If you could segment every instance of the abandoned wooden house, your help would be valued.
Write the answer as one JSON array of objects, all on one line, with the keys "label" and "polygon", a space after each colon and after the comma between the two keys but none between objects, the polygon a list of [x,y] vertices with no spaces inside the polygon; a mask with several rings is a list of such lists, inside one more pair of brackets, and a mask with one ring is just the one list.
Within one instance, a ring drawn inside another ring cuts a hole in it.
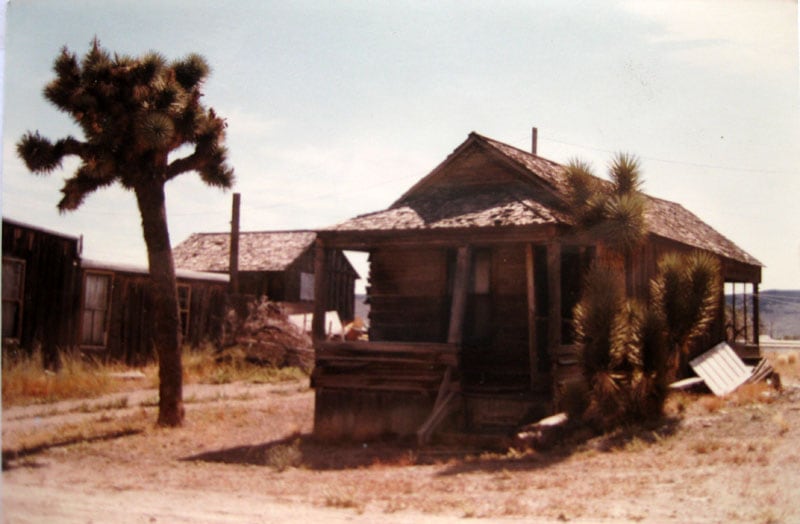
[{"label": "abandoned wooden house", "polygon": [[17,345],[29,349],[40,348],[45,359],[49,362],[54,362],[59,348],[72,346],[77,326],[77,310],[80,281],[79,268],[81,245],[80,238],[51,231],[3,217],[2,222],[2,326],[3,346]]},{"label": "abandoned wooden house", "polygon": [[[315,291],[315,231],[278,231],[240,232],[239,239],[238,276],[240,293],[258,296],[267,296],[269,300],[281,303],[288,313],[307,313],[313,311]],[[196,271],[229,273],[230,233],[195,233],[173,248],[176,267]],[[354,318],[354,300],[355,281],[359,276],[341,250],[335,250],[327,258],[325,264],[325,302],[331,310],[336,310],[344,323]]]},{"label": "abandoned wooden house", "polygon": [[[370,307],[369,342],[331,342],[315,336],[316,366],[311,382],[316,391],[315,432],[319,437],[367,439],[387,434],[416,435],[424,442],[436,427],[475,431],[510,428],[551,413],[565,378],[576,371],[577,361],[571,321],[573,308],[580,296],[583,273],[593,258],[605,256],[604,246],[597,240],[577,233],[567,207],[569,186],[563,167],[536,154],[534,130],[533,153],[473,133],[438,166],[385,210],[363,215],[318,232],[316,286],[325,286],[325,260],[335,249],[368,251],[370,267],[367,296]],[[747,283],[752,291],[753,336],[746,341],[751,346],[758,343],[758,290],[762,264],[677,203],[649,197],[646,213],[649,236],[635,259],[634,293],[645,298],[661,254],[672,251],[703,250],[718,257],[725,282]],[[726,336],[722,314],[708,333],[708,348]],[[321,299],[315,306],[321,312],[329,306]],[[322,334],[322,326],[315,325],[315,334]]]},{"label": "abandoned wooden house", "polygon": [[[83,259],[81,263],[80,323],[77,335],[78,345],[83,352],[93,354],[101,358],[133,364],[140,364],[155,359],[151,341],[154,322],[148,271],[146,267],[134,265],[102,262]],[[216,343],[220,337],[225,313],[228,276],[214,273],[207,273],[178,269],[176,273],[180,320],[184,344],[195,347],[207,342]]]},{"label": "abandoned wooden house", "polygon": [[[3,310],[3,342],[29,350],[39,347],[48,363],[56,363],[59,351],[77,349],[104,359],[140,363],[153,357],[151,347],[153,316],[147,269],[143,267],[86,260],[81,258],[81,239],[20,222],[3,218]],[[224,275],[179,270],[177,275],[181,321],[185,342],[194,346],[218,338],[223,319],[228,277]]]}]

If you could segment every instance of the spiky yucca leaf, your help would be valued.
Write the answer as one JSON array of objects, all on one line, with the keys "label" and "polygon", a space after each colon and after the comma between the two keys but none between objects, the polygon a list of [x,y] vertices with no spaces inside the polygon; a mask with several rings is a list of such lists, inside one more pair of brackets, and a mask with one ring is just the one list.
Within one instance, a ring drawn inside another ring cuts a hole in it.
[{"label": "spiky yucca leaf", "polygon": [[606,200],[605,211],[605,220],[601,227],[604,237],[610,246],[621,253],[631,253],[642,243],[646,236],[647,232],[645,217],[646,198],[637,192],[620,195],[615,195]]},{"label": "spiky yucca leaf", "polygon": [[574,309],[574,319],[573,323],[576,335],[576,342],[581,345],[582,361],[588,376],[592,375],[599,370],[607,367],[610,356],[611,342],[611,333],[614,322],[614,318],[623,298],[623,287],[619,274],[608,266],[600,264],[594,264],[585,278],[583,294],[581,299]]},{"label": "spiky yucca leaf", "polygon": [[609,174],[614,186],[614,192],[618,195],[631,195],[629,194],[640,192],[642,187],[640,161],[635,155],[624,153],[617,153],[612,160],[609,170]]},{"label": "spiky yucca leaf", "polygon": [[693,252],[688,258],[687,265],[688,277],[689,282],[687,288],[690,293],[690,301],[694,312],[690,329],[687,334],[687,339],[692,340],[702,335],[708,328],[716,316],[718,308],[718,298],[721,292],[722,284],[720,277],[720,268],[719,261],[707,252]]},{"label": "spiky yucca leaf", "polygon": [[46,174],[61,166],[62,155],[59,147],[48,139],[40,135],[38,131],[34,133],[29,132],[25,134],[17,145],[17,152],[21,158],[25,161],[26,165],[32,172]]},{"label": "spiky yucca leaf", "polygon": [[137,122],[136,131],[136,139],[143,149],[162,150],[169,149],[172,143],[175,133],[175,127],[170,117],[163,113],[154,112],[141,115]]},{"label": "spiky yucca leaf", "polygon": [[625,300],[614,317],[611,333],[609,368],[614,370],[623,369],[634,370],[643,367],[642,344],[642,327],[644,314],[641,305],[632,300]]},{"label": "spiky yucca leaf", "polygon": [[193,89],[205,79],[210,74],[210,67],[202,56],[195,54],[191,54],[182,60],[174,62],[172,66],[175,72],[175,76],[176,80],[184,89],[189,90]]}]

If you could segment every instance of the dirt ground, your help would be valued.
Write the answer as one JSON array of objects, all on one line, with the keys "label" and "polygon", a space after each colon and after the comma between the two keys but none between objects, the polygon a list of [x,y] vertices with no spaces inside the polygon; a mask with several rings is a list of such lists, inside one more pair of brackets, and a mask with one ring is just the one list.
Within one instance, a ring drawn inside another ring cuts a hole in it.
[{"label": "dirt ground", "polygon": [[434,447],[423,449],[391,442],[320,443],[312,440],[313,394],[305,381],[278,385],[233,384],[220,386],[191,386],[186,389],[187,425],[171,430],[155,428],[154,390],[136,391],[93,400],[3,409],[3,446],[2,505],[3,523],[47,522],[336,522],[461,522],[465,519],[530,522],[800,522],[800,386],[788,383],[781,395],[759,389],[748,399],[722,401],[710,396],[679,396],[669,401],[672,415],[651,428],[637,428],[560,447],[547,452],[519,451],[492,453]]}]

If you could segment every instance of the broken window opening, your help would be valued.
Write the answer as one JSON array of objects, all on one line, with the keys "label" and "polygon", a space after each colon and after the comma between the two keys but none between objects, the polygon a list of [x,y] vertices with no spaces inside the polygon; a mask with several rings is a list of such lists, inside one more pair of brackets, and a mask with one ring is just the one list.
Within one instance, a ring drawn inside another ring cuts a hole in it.
[{"label": "broken window opening", "polygon": [[25,261],[21,260],[5,257],[4,256],[2,270],[2,338],[18,339],[21,335],[22,314],[24,294]]},{"label": "broken window opening", "polygon": [[108,318],[110,309],[112,273],[87,272],[84,277],[81,334],[81,345],[92,347],[106,347],[108,327]]},{"label": "broken window opening", "polygon": [[725,339],[731,344],[749,345],[758,343],[756,338],[759,331],[754,324],[755,312],[754,302],[756,299],[754,293],[754,284],[745,282],[725,282]]}]

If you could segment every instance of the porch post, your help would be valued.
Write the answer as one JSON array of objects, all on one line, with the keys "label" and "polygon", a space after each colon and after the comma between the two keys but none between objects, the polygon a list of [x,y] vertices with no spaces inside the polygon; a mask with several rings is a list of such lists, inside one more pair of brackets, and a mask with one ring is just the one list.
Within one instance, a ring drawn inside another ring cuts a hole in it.
[{"label": "porch post", "polygon": [[538,362],[537,341],[536,318],[535,289],[535,256],[533,244],[528,243],[525,247],[526,261],[526,281],[528,316],[528,337],[530,370],[531,388],[535,387],[534,380],[538,375]]},{"label": "porch post", "polygon": [[314,341],[325,340],[326,336],[325,323],[325,313],[327,309],[327,262],[326,258],[327,252],[321,239],[317,238],[315,241],[314,264],[315,273],[314,282],[314,310],[312,324],[312,337]]},{"label": "porch post", "polygon": [[464,316],[466,308],[469,281],[471,250],[470,246],[463,246],[458,248],[455,273],[448,334],[448,343],[455,344],[461,344],[463,337],[463,330]]},{"label": "porch post", "polygon": [[760,345],[759,339],[760,337],[760,306],[759,285],[756,281],[752,283],[753,289],[752,299],[753,319],[753,332],[754,342],[756,346]]},{"label": "porch post", "polygon": [[561,344],[562,321],[561,312],[561,245],[557,242],[551,242],[547,247],[548,300],[549,304],[548,317],[548,341],[549,351],[551,355],[555,356]]}]

